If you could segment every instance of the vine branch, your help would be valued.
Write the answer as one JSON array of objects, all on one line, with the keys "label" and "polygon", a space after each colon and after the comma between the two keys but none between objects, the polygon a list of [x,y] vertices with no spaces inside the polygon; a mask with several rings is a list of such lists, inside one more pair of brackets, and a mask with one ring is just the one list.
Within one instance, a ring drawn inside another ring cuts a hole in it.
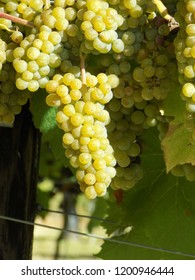
[{"label": "vine branch", "polygon": [[10,20],[15,23],[16,23],[26,26],[33,28],[34,27],[33,23],[28,21],[14,16],[3,12],[0,12],[0,18],[2,18]]},{"label": "vine branch", "polygon": [[158,10],[158,11],[163,18],[169,22],[168,24],[170,29],[170,31],[174,30],[174,29],[179,27],[179,23],[175,20],[175,18],[168,13],[168,9],[166,7],[162,2],[161,0],[152,0],[152,1],[156,6]]},{"label": "vine branch", "polygon": [[50,8],[51,5],[50,0],[44,0],[45,8],[46,10]]}]

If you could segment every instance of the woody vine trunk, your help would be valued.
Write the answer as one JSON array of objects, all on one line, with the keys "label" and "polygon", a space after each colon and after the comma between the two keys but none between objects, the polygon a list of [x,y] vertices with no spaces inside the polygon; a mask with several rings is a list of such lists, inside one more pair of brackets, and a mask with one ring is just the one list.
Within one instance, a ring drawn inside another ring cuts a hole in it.
[{"label": "woody vine trunk", "polygon": [[[0,215],[34,222],[36,205],[36,184],[38,164],[39,144],[39,133],[35,128],[32,121],[32,117],[26,105],[16,119],[12,128],[0,127]],[[26,260],[31,258],[33,234],[33,227],[31,226],[1,219],[0,220],[0,260]]]}]

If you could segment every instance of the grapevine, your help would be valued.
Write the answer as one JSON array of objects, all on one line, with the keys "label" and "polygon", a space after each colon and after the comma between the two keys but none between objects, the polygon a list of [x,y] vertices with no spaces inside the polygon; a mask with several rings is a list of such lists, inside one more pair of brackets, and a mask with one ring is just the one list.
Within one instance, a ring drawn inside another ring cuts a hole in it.
[{"label": "grapevine", "polygon": [[[194,12],[195,8],[194,1],[181,1],[155,0],[151,1],[129,0],[56,0],[52,1],[32,0],[1,0],[0,5],[0,86],[0,126],[13,126],[15,115],[20,113],[23,105],[30,101],[34,94],[47,93],[46,104],[57,109],[55,118],[58,128],[63,131],[62,144],[64,148],[64,158],[69,159],[70,165],[73,169],[81,190],[90,199],[105,195],[109,187],[113,190],[128,190],[135,186],[144,176],[144,171],[142,167],[141,156],[144,146],[142,138],[143,132],[157,126],[159,133],[159,141],[163,141],[173,124],[174,115],[167,114],[164,105],[173,93],[176,86],[180,88],[180,93],[176,98],[182,99],[187,108],[183,110],[182,123],[190,133],[189,140],[191,145],[194,145],[195,137],[195,49],[194,45],[195,25]],[[193,162],[186,161],[175,165],[169,170],[176,176],[184,176],[190,181],[195,180],[194,172],[195,168]]]}]

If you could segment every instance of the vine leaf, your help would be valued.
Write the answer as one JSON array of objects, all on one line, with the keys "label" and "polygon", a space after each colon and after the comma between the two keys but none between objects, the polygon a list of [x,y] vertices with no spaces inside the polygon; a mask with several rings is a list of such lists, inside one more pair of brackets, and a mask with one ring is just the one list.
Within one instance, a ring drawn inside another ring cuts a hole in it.
[{"label": "vine leaf", "polygon": [[[97,216],[97,218],[100,217],[104,217],[106,212],[107,206],[107,199],[100,197],[102,198],[97,198],[95,201],[95,205],[93,206],[95,206],[94,210],[91,215],[92,219],[90,219],[88,226],[89,233],[90,231],[91,233],[93,229],[98,226],[101,225],[102,222],[101,219],[96,219]],[[93,218],[94,216],[95,218],[95,219]]]},{"label": "vine leaf", "polygon": [[[112,219],[119,220],[121,224],[131,225],[132,228],[130,232],[119,237],[112,237],[126,242],[131,242],[131,245],[126,245],[113,243],[106,241],[103,245],[98,257],[105,259],[195,259],[195,245],[192,241],[194,237],[195,231],[195,183],[189,182],[182,178],[177,178],[170,174],[166,174],[166,171],[160,146],[158,139],[154,130],[145,133],[145,148],[142,157],[142,162],[145,172],[144,179],[133,189],[125,193],[123,202],[118,206],[114,205],[113,203],[109,205],[108,215],[108,219]],[[110,226],[104,223],[108,233],[115,230]],[[154,247],[150,249],[141,245]],[[116,211],[119,206],[120,210]],[[177,253],[167,252],[173,251]]]},{"label": "vine leaf", "polygon": [[33,94],[30,105],[30,110],[33,115],[33,119],[35,127],[39,129],[41,133],[46,133],[50,131],[56,127],[57,125],[55,118],[56,112],[56,108],[54,107],[48,107],[46,103],[45,104],[45,99],[47,95],[45,92],[40,90],[38,93]]},{"label": "vine leaf", "polygon": [[162,104],[162,110],[163,110],[165,115],[168,116],[170,116],[174,118],[172,122],[173,123],[183,123],[184,119],[185,103],[180,96],[181,88],[180,86],[176,86],[168,95],[163,101]]},{"label": "vine leaf", "polygon": [[49,142],[51,148],[56,160],[60,160],[65,166],[69,166],[69,162],[67,158],[65,157],[64,153],[64,149],[62,145],[62,141],[63,131],[58,128],[57,123],[55,118],[57,109],[54,107],[48,107],[46,103],[45,104],[45,99],[47,95],[44,91],[40,91],[40,92],[33,94],[32,98],[31,99],[30,110],[33,115],[33,119],[35,127],[39,129],[42,134],[42,140],[45,141]]},{"label": "vine leaf", "polygon": [[162,146],[164,154],[165,161],[166,167],[167,172],[168,172],[174,167],[177,165],[181,165],[187,163],[191,163],[189,164],[195,165],[195,156],[194,158],[195,150],[195,145],[190,141],[191,137],[191,132],[187,131],[184,124],[178,125],[172,125],[170,124],[168,131],[162,142]]}]

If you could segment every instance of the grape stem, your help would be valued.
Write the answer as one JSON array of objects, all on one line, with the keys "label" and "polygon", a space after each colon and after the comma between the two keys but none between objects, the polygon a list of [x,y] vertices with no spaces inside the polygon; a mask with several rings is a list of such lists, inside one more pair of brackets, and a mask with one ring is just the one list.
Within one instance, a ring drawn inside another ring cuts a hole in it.
[{"label": "grape stem", "polygon": [[174,19],[174,17],[169,14],[167,9],[165,5],[163,4],[161,0],[152,0],[152,1],[156,6],[160,14],[163,18],[169,22],[169,27],[171,32],[174,29],[179,27],[179,23]]},{"label": "grape stem", "polygon": [[46,10],[50,8],[51,5],[50,0],[44,0],[45,8]]},{"label": "grape stem", "polygon": [[3,12],[0,12],[0,18],[4,18],[10,20],[15,23],[16,23],[26,26],[33,28],[34,27],[33,23],[28,21],[14,16]]},{"label": "grape stem", "polygon": [[81,52],[80,53],[80,62],[81,72],[81,76],[82,84],[86,84],[86,76],[85,65],[85,61],[86,55],[82,55],[84,54]]},{"label": "grape stem", "polygon": [[163,18],[169,21],[171,20],[172,16],[168,14],[168,11],[164,4],[163,4],[161,0],[152,0],[152,1],[156,6],[159,12]]},{"label": "grape stem", "polygon": [[8,31],[9,32],[14,32],[14,30],[12,30],[5,25],[4,24],[0,24],[0,29],[4,29]]}]

